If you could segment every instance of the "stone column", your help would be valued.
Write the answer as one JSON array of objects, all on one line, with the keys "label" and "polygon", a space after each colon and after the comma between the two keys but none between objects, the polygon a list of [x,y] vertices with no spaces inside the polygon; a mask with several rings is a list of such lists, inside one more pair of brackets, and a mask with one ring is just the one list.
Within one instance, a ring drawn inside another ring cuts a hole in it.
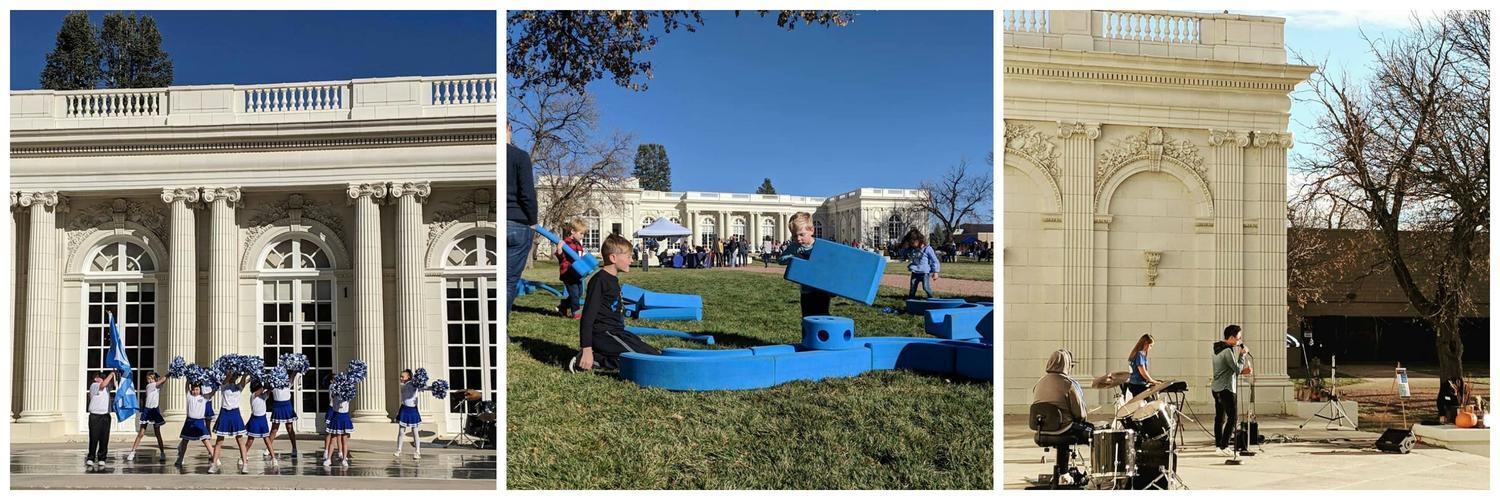
[{"label": "stone column", "polygon": [[1290,132],[1255,132],[1254,147],[1259,150],[1258,174],[1259,200],[1256,218],[1258,244],[1256,258],[1262,263],[1255,272],[1260,276],[1251,301],[1255,312],[1251,314],[1262,331],[1251,337],[1258,388],[1289,383],[1283,336],[1287,331],[1286,270],[1286,228],[1284,223],[1286,202],[1286,155],[1294,140]]},{"label": "stone column", "polygon": [[689,238],[688,237],[690,247],[697,246],[699,241],[698,228],[698,212],[694,211],[688,211],[689,221],[688,226],[691,234]]},{"label": "stone column", "polygon": [[239,350],[239,337],[237,329],[238,281],[237,263],[238,235],[235,213],[236,206],[241,199],[240,187],[203,187],[202,200],[210,206],[209,294],[210,302],[207,342],[200,342],[197,358],[206,362]]},{"label": "stone column", "polygon": [[1073,353],[1078,364],[1078,373],[1100,373],[1107,362],[1105,335],[1096,335],[1094,326],[1095,250],[1095,213],[1104,209],[1095,205],[1095,141],[1100,137],[1101,129],[1098,124],[1075,122],[1058,122],[1057,136],[1061,141],[1061,154],[1057,161],[1057,169],[1062,196],[1064,290],[1063,347]]},{"label": "stone column", "polygon": [[[431,190],[429,181],[392,182],[389,194],[397,206],[397,279],[396,316],[398,369],[415,369],[422,366],[422,325],[423,321],[422,290],[424,265],[423,258],[426,251],[426,232],[422,222],[422,205],[430,194]],[[418,407],[420,411],[426,398],[418,398]]]},{"label": "stone column", "polygon": [[16,199],[19,205],[30,209],[27,285],[25,308],[24,360],[27,365],[39,367],[35,371],[26,374],[27,380],[21,385],[23,397],[18,423],[57,422],[62,418],[59,408],[59,384],[56,367],[60,364],[56,315],[59,301],[59,282],[57,226],[56,213],[67,201],[55,191],[21,192]]},{"label": "stone column", "polygon": [[[178,355],[188,358],[195,358],[197,270],[195,256],[196,247],[194,206],[200,199],[199,190],[194,188],[164,188],[161,195],[162,200],[170,205],[170,234],[168,326],[157,345],[166,347],[158,350],[157,367],[169,366],[171,359]],[[165,417],[173,420],[185,414],[185,395],[182,391],[164,390],[161,394],[160,407]]]},{"label": "stone column", "polygon": [[1212,178],[1215,246],[1214,329],[1220,331],[1229,324],[1248,326],[1245,305],[1245,281],[1244,270],[1247,264],[1244,251],[1244,203],[1245,166],[1244,149],[1250,142],[1249,134],[1243,131],[1209,130],[1209,143],[1211,149],[1209,174]]},{"label": "stone column", "polygon": [[355,207],[354,267],[355,309],[354,327],[357,357],[367,363],[371,376],[359,384],[352,414],[353,420],[367,422],[390,422],[386,407],[383,321],[381,247],[379,201],[387,195],[387,186],[383,183],[351,183],[346,190],[350,201]]}]

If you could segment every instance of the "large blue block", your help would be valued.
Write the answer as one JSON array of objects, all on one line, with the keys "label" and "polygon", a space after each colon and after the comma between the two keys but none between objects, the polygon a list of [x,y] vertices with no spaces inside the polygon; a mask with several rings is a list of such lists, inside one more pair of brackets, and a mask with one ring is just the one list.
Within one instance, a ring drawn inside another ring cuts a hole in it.
[{"label": "large blue block", "polygon": [[885,258],[880,255],[822,239],[817,238],[807,259],[791,258],[784,274],[785,279],[832,294],[869,305],[873,304],[886,264]]},{"label": "large blue block", "polygon": [[690,308],[699,309],[703,308],[701,296],[689,294],[679,294],[655,292],[624,283],[621,287],[621,298],[628,303],[634,304],[639,309],[670,308]]},{"label": "large blue block", "polygon": [[982,318],[978,327],[981,337],[984,342],[993,344],[994,342],[993,328],[994,322],[994,313],[993,308]]},{"label": "large blue block", "polygon": [[735,390],[763,388],[775,385],[775,356],[727,356],[723,357],[671,356],[659,356],[634,353],[623,353],[620,359],[620,376],[642,386],[680,391]]},{"label": "large blue block", "polygon": [[522,279],[517,281],[517,298],[525,295],[539,291],[545,291],[559,298],[567,297],[565,291],[561,291],[544,283]]},{"label": "large blue block", "polygon": [[892,340],[866,341],[872,353],[872,366],[878,369],[900,369],[941,374],[952,373],[954,364],[953,347],[941,342],[932,342],[922,341],[916,342],[891,339]]},{"label": "large blue block", "polygon": [[630,315],[641,320],[672,321],[702,321],[702,310],[697,308],[653,308],[629,311]]},{"label": "large blue block", "polygon": [[674,337],[703,342],[708,345],[714,345],[714,337],[710,335],[702,335],[692,334],[680,331],[654,328],[631,326],[627,326],[625,330],[638,336],[646,336],[650,335]]},{"label": "large blue block", "polygon": [[994,353],[992,348],[979,348],[961,348],[956,350],[955,367],[957,374],[976,380],[993,380]]},{"label": "large blue block", "polygon": [[812,350],[784,354],[770,355],[775,361],[774,382],[779,384],[797,380],[813,381],[833,377],[850,377],[857,376],[871,369],[871,357],[868,349],[859,349],[824,351]]},{"label": "large blue block", "polygon": [[849,318],[834,316],[807,316],[802,319],[802,346],[810,349],[827,350],[854,349],[863,346],[854,342],[854,321]]},{"label": "large blue block", "polygon": [[537,225],[532,228],[538,233],[556,245],[568,255],[573,261],[571,267],[580,277],[586,277],[599,268],[600,264],[596,257],[587,251],[581,255],[575,252],[572,248],[562,244],[562,238],[540,225]]},{"label": "large blue block", "polygon": [[967,303],[963,298],[929,298],[927,299],[905,299],[905,311],[909,314],[920,314],[932,309],[941,309],[957,307],[961,306]]},{"label": "large blue block", "polygon": [[924,313],[924,329],[927,333],[940,338],[957,340],[978,339],[982,337],[980,326],[986,316],[992,312],[992,308],[973,304],[966,304],[960,307],[941,309],[930,309]]}]

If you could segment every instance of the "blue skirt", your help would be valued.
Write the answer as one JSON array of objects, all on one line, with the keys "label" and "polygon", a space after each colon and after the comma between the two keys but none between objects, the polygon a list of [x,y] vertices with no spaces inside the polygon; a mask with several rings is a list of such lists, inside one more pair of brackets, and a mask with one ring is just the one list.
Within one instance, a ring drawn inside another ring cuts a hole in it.
[{"label": "blue skirt", "polygon": [[238,409],[224,409],[219,416],[215,424],[214,431],[216,435],[224,437],[241,436],[246,434],[245,424],[242,416]]},{"label": "blue skirt", "polygon": [[148,425],[154,425],[159,428],[166,423],[161,413],[159,408],[145,408],[139,415],[138,419],[140,427],[144,427]]},{"label": "blue skirt", "polygon": [[271,405],[270,422],[277,423],[291,423],[296,421],[298,417],[295,411],[291,400],[281,401],[276,401],[272,400]]},{"label": "blue skirt", "polygon": [[401,405],[398,414],[398,426],[405,428],[416,427],[422,422],[420,413],[416,407],[412,407]]},{"label": "blue skirt", "polygon": [[256,416],[252,415],[248,421],[246,427],[246,431],[249,437],[256,438],[268,437],[271,431],[269,422],[266,415],[262,415]]},{"label": "blue skirt", "polygon": [[326,431],[329,434],[352,434],[354,427],[351,417],[348,413],[340,413],[334,412],[328,414],[325,421]]},{"label": "blue skirt", "polygon": [[185,420],[183,428],[180,434],[180,439],[187,440],[209,440],[211,435],[204,419],[197,419],[189,418]]}]

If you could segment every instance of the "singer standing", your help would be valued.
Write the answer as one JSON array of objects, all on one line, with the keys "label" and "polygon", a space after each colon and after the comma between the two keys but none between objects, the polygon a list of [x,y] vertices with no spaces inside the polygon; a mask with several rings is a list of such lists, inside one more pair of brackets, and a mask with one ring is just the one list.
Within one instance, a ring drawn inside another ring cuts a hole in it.
[{"label": "singer standing", "polygon": [[1251,375],[1251,369],[1246,362],[1249,349],[1243,345],[1241,327],[1237,325],[1228,325],[1223,332],[1223,340],[1214,344],[1214,355],[1212,360],[1213,374],[1211,389],[1215,404],[1215,425],[1214,429],[1216,453],[1222,456],[1233,456],[1228,447],[1237,422],[1237,404],[1236,395],[1238,375]]}]

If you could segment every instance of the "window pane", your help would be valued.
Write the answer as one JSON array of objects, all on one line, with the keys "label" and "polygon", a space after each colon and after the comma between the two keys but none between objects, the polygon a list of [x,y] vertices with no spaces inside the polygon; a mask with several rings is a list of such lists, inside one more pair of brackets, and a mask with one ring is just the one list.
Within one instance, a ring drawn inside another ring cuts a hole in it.
[{"label": "window pane", "polygon": [[473,323],[464,325],[465,335],[465,344],[472,344],[476,345],[480,343],[479,332],[479,325],[476,323]]},{"label": "window pane", "polygon": [[466,300],[463,305],[464,313],[464,320],[479,320],[479,304],[477,300]]},{"label": "window pane", "polygon": [[450,324],[447,325],[448,335],[448,344],[463,344],[463,334],[462,336],[463,325],[459,324]]},{"label": "window pane", "polygon": [[291,285],[291,281],[278,281],[276,284],[276,296],[279,301],[288,301],[292,300]]},{"label": "window pane", "polygon": [[278,321],[285,322],[292,321],[292,304],[288,303],[278,304],[277,317]]}]

